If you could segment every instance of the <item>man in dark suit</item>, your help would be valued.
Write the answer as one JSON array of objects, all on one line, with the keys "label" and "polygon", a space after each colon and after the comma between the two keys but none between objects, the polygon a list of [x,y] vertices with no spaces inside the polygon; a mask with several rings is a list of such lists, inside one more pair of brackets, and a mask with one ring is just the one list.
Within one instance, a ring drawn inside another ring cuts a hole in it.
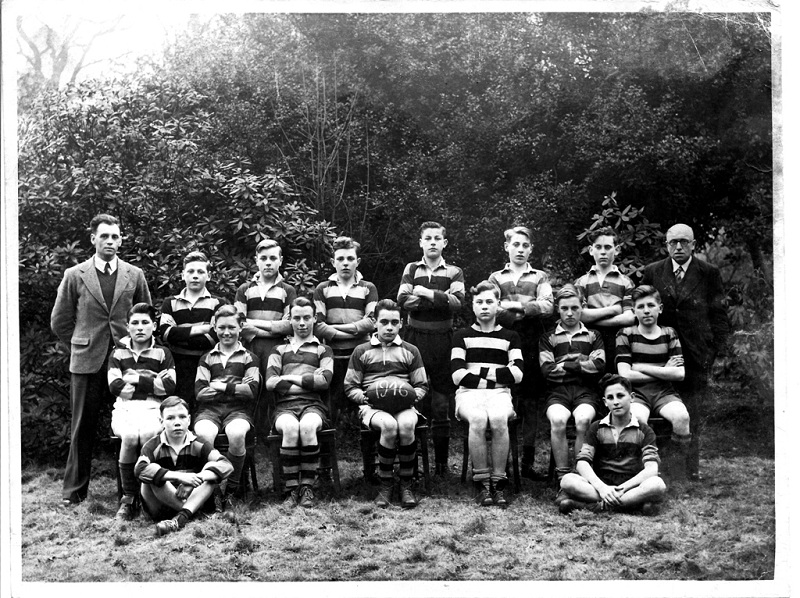
[{"label": "man in dark suit", "polygon": [[91,241],[95,248],[95,254],[89,259],[66,270],[51,314],[51,328],[61,341],[70,346],[71,398],[72,419],[70,448],[65,471],[61,504],[68,506],[85,500],[88,492],[92,454],[99,411],[109,393],[107,377],[107,362],[110,351],[114,344],[127,334],[126,323],[127,312],[133,304],[141,302],[151,303],[151,296],[142,270],[119,259],[116,255],[122,240],[118,219],[106,214],[99,214],[91,220]]},{"label": "man in dark suit", "polygon": [[689,411],[693,429],[693,438],[688,453],[686,466],[689,479],[700,480],[699,463],[700,441],[702,421],[702,408],[707,394],[709,373],[716,358],[725,352],[729,328],[721,276],[718,268],[693,256],[695,241],[692,229],[684,224],[676,224],[667,231],[666,237],[668,253],[670,257],[646,266],[643,273],[642,283],[654,286],[661,295],[664,310],[659,318],[659,324],[673,327],[679,336],[685,361],[686,377],[678,387]]}]

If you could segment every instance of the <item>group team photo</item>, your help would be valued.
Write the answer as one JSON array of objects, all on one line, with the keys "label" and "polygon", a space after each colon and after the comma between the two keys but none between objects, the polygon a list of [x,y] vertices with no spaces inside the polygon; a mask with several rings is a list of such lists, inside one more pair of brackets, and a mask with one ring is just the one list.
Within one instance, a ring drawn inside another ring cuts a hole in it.
[{"label": "group team photo", "polygon": [[[74,61],[59,70],[41,61],[60,43],[64,56],[85,56],[101,34],[86,23],[21,14],[16,22],[20,61],[17,80],[21,518],[21,582],[108,581],[405,581],[772,580],[776,569],[771,13],[664,13],[189,14],[166,36],[158,52],[107,78]],[[81,26],[94,38],[81,47]],[[124,20],[101,23],[113,32]]]}]

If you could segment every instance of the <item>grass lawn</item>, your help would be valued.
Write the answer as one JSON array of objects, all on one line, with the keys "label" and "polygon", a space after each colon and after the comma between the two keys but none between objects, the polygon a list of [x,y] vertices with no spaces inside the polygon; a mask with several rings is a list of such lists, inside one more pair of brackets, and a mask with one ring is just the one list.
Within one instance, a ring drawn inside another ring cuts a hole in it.
[{"label": "grass lawn", "polygon": [[[332,498],[326,486],[318,508],[285,510],[271,491],[271,468],[264,451],[258,451],[260,494],[250,493],[250,504],[238,507],[238,524],[231,524],[217,516],[189,523],[185,529],[160,539],[154,536],[154,524],[143,516],[130,523],[115,522],[116,489],[111,456],[96,461],[89,501],[68,510],[59,507],[62,469],[40,465],[25,467],[22,478],[22,581],[284,581],[483,580],[772,580],[775,561],[774,470],[771,413],[754,418],[754,407],[719,390],[709,414],[710,429],[704,450],[702,484],[667,480],[668,498],[656,516],[578,512],[563,517],[552,503],[556,490],[548,484],[523,481],[523,488],[506,510],[478,507],[470,500],[471,489],[460,484],[457,472],[447,480],[433,478],[432,490],[413,511],[373,507],[374,489],[362,481],[356,439],[343,438],[340,459],[343,487],[340,497]],[[452,442],[451,464],[460,463],[460,440]],[[537,463],[546,464],[547,443],[543,443]]]}]

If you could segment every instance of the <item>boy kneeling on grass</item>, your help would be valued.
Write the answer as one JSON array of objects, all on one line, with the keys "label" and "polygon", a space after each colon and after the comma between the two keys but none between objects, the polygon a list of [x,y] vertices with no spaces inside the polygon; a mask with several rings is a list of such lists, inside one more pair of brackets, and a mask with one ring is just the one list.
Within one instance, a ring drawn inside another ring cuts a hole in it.
[{"label": "boy kneeling on grass", "polygon": [[156,535],[161,536],[181,529],[208,500],[218,485],[231,474],[234,466],[209,443],[201,441],[189,430],[190,416],[187,402],[179,397],[171,395],[160,404],[161,422],[164,428],[162,433],[146,442],[135,467],[135,475],[142,482],[141,493],[144,508],[156,522]]},{"label": "boy kneeling on grass", "polygon": [[654,431],[645,423],[641,422],[631,413],[632,387],[629,380],[615,374],[606,374],[600,382],[605,404],[610,413],[605,418],[590,425],[576,463],[577,473],[568,473],[561,479],[561,488],[568,497],[559,503],[559,512],[566,514],[577,508],[586,508],[593,511],[609,510],[630,511],[640,508],[644,514],[652,514],[655,510],[653,505],[663,500],[667,488],[658,474],[660,461]]}]

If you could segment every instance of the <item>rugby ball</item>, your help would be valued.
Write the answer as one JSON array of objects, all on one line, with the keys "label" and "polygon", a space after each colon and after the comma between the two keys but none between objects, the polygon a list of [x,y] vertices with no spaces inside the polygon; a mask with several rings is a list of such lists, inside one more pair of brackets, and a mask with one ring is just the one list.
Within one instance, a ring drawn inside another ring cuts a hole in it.
[{"label": "rugby ball", "polygon": [[416,394],[414,388],[407,382],[397,377],[389,376],[380,379],[371,385],[366,393],[370,405],[377,409],[393,414],[403,410],[408,409],[413,406],[416,400]]}]

